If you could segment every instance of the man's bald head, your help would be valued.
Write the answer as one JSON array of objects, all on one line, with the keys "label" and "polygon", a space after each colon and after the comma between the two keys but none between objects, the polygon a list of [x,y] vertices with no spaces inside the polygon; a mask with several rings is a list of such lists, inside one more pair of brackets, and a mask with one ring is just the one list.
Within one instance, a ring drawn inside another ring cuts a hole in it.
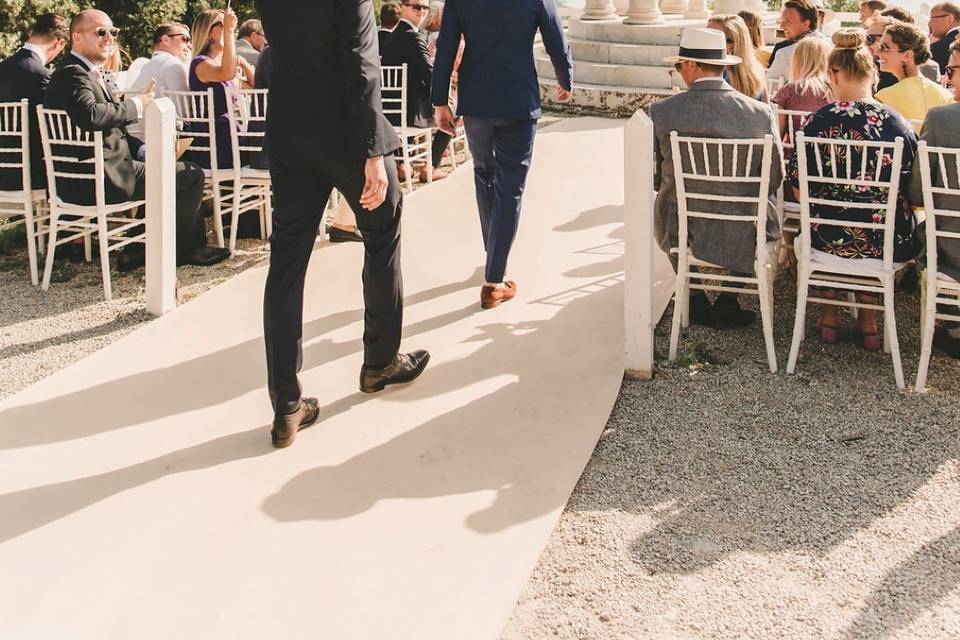
[{"label": "man's bald head", "polygon": [[110,18],[105,12],[95,9],[87,9],[79,12],[73,16],[70,26],[70,31],[71,35],[87,28],[90,24],[102,22],[104,19],[109,22]]},{"label": "man's bald head", "polygon": [[71,45],[72,51],[79,54],[97,66],[104,64],[111,56],[113,48],[117,46],[116,35],[111,19],[106,13],[93,9],[88,9],[77,13],[73,18],[70,25]]}]

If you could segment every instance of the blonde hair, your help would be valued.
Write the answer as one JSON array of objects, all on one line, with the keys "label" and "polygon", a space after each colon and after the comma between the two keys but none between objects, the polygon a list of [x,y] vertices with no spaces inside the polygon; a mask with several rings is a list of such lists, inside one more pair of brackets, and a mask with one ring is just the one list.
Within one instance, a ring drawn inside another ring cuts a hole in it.
[{"label": "blonde hair", "polygon": [[833,34],[832,39],[835,49],[831,52],[828,62],[830,69],[835,69],[842,75],[852,80],[862,80],[869,79],[876,80],[877,74],[873,57],[866,45],[865,35],[860,29],[844,28]]},{"label": "blonde hair", "polygon": [[728,67],[728,75],[731,85],[742,94],[755,98],[762,94],[764,87],[764,74],[763,69],[756,56],[746,23],[738,14],[716,14],[709,18],[708,25],[719,24],[728,41],[733,45],[732,54],[740,58],[742,62]]},{"label": "blonde hair", "polygon": [[828,81],[828,62],[832,47],[824,38],[804,38],[799,41],[794,49],[791,65],[791,80],[800,95],[829,95],[830,91]]},{"label": "blonde hair", "polygon": [[743,19],[746,25],[753,45],[755,49],[762,49],[765,45],[762,28],[763,28],[763,19],[761,15],[755,11],[743,10],[736,14]]},{"label": "blonde hair", "polygon": [[207,9],[198,14],[193,23],[191,30],[191,39],[195,48],[195,55],[199,55],[206,54],[210,48],[211,44],[210,34],[214,25],[218,20],[222,23],[223,17],[223,12],[215,9]]}]

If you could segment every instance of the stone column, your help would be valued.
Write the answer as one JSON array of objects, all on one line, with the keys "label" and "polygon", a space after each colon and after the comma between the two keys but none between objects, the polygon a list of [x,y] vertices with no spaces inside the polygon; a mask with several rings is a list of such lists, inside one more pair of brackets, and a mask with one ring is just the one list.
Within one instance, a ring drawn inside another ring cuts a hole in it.
[{"label": "stone column", "polygon": [[626,19],[624,21],[625,24],[637,24],[637,25],[663,23],[663,18],[658,6],[658,0],[629,0],[629,6]]},{"label": "stone column", "polygon": [[660,9],[663,14],[685,14],[689,7],[689,0],[663,0]]},{"label": "stone column", "polygon": [[585,9],[581,16],[581,20],[602,20],[615,19],[618,17],[614,6],[611,0],[586,0]]},{"label": "stone column", "polygon": [[754,11],[759,13],[762,15],[766,12],[766,8],[765,3],[761,0],[746,0],[745,7],[748,10]]},{"label": "stone column", "polygon": [[627,14],[629,5],[629,0],[612,0],[617,14],[623,16]]},{"label": "stone column", "polygon": [[747,4],[746,0],[716,0],[715,4],[714,13],[735,14],[745,9]]},{"label": "stone column", "polygon": [[688,8],[684,15],[684,18],[691,19],[703,19],[709,17],[710,13],[707,9],[705,0],[690,0]]}]

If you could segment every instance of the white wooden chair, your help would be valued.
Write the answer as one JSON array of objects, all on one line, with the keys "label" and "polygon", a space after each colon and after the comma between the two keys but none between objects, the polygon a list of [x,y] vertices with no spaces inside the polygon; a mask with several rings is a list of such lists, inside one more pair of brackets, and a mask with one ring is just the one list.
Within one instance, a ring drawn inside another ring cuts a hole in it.
[{"label": "white wooden chair", "polygon": [[213,208],[213,222],[217,245],[222,248],[225,244],[222,216],[232,212],[233,200],[232,188],[234,176],[233,172],[221,170],[218,166],[217,139],[213,90],[209,89],[205,91],[164,91],[163,96],[171,99],[174,103],[182,128],[179,133],[180,139],[192,139],[189,151],[207,153],[210,169],[203,169],[205,175],[204,200],[210,200]]},{"label": "white wooden chair", "polygon": [[[897,334],[894,301],[895,275],[905,264],[893,262],[896,211],[903,151],[903,139],[899,137],[893,142],[807,137],[798,131],[795,149],[799,170],[801,219],[800,232],[794,244],[798,261],[797,280],[797,307],[791,350],[787,367],[788,373],[794,373],[801,343],[805,336],[806,307],[808,302],[831,305],[872,309],[884,312],[884,351],[892,353],[895,377],[898,388],[904,389],[904,381]],[[847,259],[811,249],[812,226],[828,226],[883,231],[882,259]],[[811,196],[811,185],[829,184],[868,189],[884,189],[886,198],[883,202],[865,203]],[[811,218],[810,204],[882,212],[884,216],[883,222],[857,222],[827,218]],[[809,287],[837,289],[853,293],[879,294],[882,298],[882,303],[860,302],[855,298],[843,300],[809,296]],[[889,167],[889,176],[883,179],[884,167]],[[887,165],[884,161],[884,155],[892,156]],[[860,162],[852,160],[859,151]],[[815,163],[807,162],[812,157]]]},{"label": "white wooden chair", "polygon": [[463,122],[460,120],[455,128],[455,134],[451,140],[449,147],[450,151],[450,157],[452,169],[456,169],[458,165],[457,152],[458,147],[464,151],[466,161],[470,158],[469,147]]},{"label": "white wooden chair", "polygon": [[[92,233],[98,237],[104,296],[108,302],[112,299],[109,254],[129,244],[145,242],[144,221],[126,213],[135,213],[146,201],[128,201],[112,204],[106,203],[103,143],[101,133],[82,130],[75,126],[65,111],[45,109],[39,105],[37,109],[46,167],[50,208],[49,238],[42,287],[46,291],[49,286],[56,247],[82,237],[88,244]],[[95,204],[87,205],[66,202],[59,195],[57,183],[62,180],[89,181]],[[135,228],[142,230],[137,234],[127,234]],[[60,236],[61,232],[67,233],[65,237]]]},{"label": "white wooden chair", "polygon": [[20,190],[0,191],[0,232],[23,225],[25,229],[31,282],[35,286],[39,285],[38,264],[38,251],[42,251],[43,222],[48,221],[46,191],[43,185],[32,185],[31,176],[29,101],[25,99],[18,102],[0,103],[0,147],[0,169],[7,171],[18,170],[22,178]]},{"label": "white wooden chair", "polygon": [[780,89],[786,82],[785,78],[778,76],[776,77],[770,77],[766,78],[766,86],[768,99],[772,99]]},{"label": "white wooden chair", "polygon": [[233,94],[239,106],[239,110],[233,109],[228,110],[233,161],[231,172],[233,181],[233,198],[229,245],[230,253],[235,250],[240,215],[248,211],[258,210],[260,221],[261,239],[266,240],[272,231],[271,177],[268,169],[258,169],[242,165],[242,153],[254,154],[263,152],[265,136],[269,93],[267,89],[245,89],[228,92],[228,101]]},{"label": "white wooden chair", "polygon": [[[931,354],[936,320],[960,322],[960,282],[939,271],[937,240],[945,239],[960,240],[960,233],[945,230],[940,224],[946,219],[960,219],[960,209],[943,206],[946,199],[954,200],[953,205],[960,201],[960,149],[929,146],[924,140],[919,143],[917,160],[920,164],[924,202],[926,246],[926,267],[921,276],[921,352],[915,387],[918,392],[925,388]],[[954,309],[953,313],[937,310],[937,304]],[[934,171],[938,177],[937,186],[933,186]]]},{"label": "white wooden chair", "polygon": [[385,66],[381,68],[381,86],[383,114],[392,120],[397,120],[400,124],[395,129],[402,142],[401,151],[402,161],[406,175],[406,184],[408,192],[413,192],[412,165],[413,161],[425,161],[428,183],[432,181],[432,133],[429,127],[422,128],[406,126],[407,118],[407,64],[399,66]]},{"label": "white wooden chair", "polygon": [[[782,233],[798,234],[800,227],[800,204],[786,200],[786,181],[779,186],[777,197],[777,205]],[[779,123],[779,116],[784,116],[786,121],[784,129],[780,131],[785,157],[795,148],[795,137],[799,122],[810,114],[810,112],[794,110],[781,109],[773,105],[775,120]],[[782,263],[793,247],[781,242],[778,254],[778,262]]]},{"label": "white wooden chair", "polygon": [[[776,373],[777,366],[773,335],[773,284],[776,264],[775,241],[768,243],[766,236],[769,201],[770,166],[774,141],[771,135],[756,139],[723,139],[684,137],[673,131],[670,135],[676,181],[678,216],[677,272],[669,357],[671,361],[676,358],[681,325],[689,325],[689,297],[690,289],[756,295],[759,299],[765,344],[770,371]],[[735,276],[728,273],[704,273],[700,268],[723,269],[717,265],[699,259],[691,253],[688,243],[688,222],[691,218],[706,219],[733,224],[754,223],[756,232],[756,250],[753,276]],[[696,210],[705,202],[739,204],[747,214],[712,213]],[[716,194],[715,184],[738,183],[749,186],[750,195],[738,196]],[[759,167],[755,161],[759,157]]]}]

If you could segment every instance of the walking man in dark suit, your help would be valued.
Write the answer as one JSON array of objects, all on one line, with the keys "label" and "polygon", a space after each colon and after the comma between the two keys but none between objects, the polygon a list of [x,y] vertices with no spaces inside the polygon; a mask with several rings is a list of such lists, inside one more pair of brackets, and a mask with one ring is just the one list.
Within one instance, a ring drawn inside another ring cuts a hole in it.
[{"label": "walking man in dark suit", "polygon": [[[51,77],[44,101],[46,108],[66,110],[75,125],[85,131],[102,131],[105,181],[104,188],[107,204],[143,199],[145,194],[145,165],[142,159],[145,150],[143,142],[127,134],[126,127],[143,117],[144,110],[153,101],[153,82],[142,93],[119,103],[103,79],[101,67],[108,58],[115,43],[118,31],[107,14],[93,9],[82,11],[75,15],[70,24],[71,53],[65,57]],[[212,265],[228,257],[228,250],[207,247],[205,226],[200,209],[204,179],[202,170],[194,164],[176,163],[176,240],[178,264]],[[58,179],[58,195],[69,203],[95,205],[95,195],[92,183],[88,180]],[[128,270],[144,264],[144,249],[142,244],[134,243],[119,257],[118,268]]]},{"label": "walking man in dark suit", "polygon": [[[401,18],[389,38],[385,40],[381,55],[381,61],[384,66],[394,66],[407,65],[407,122],[401,123],[397,121],[392,124],[420,128],[434,127],[434,118],[431,95],[432,68],[426,38],[421,32],[420,28],[429,11],[429,0],[405,0],[399,7]],[[439,130],[433,134],[432,151],[433,168],[432,179],[437,180],[447,176],[438,169],[443,155],[452,137],[449,133]],[[423,167],[420,178],[421,182],[427,182],[428,168]]]},{"label": "walking man in dark suit", "polygon": [[[31,184],[34,189],[45,189],[45,175],[40,136],[36,118],[36,107],[43,103],[43,96],[50,79],[51,72],[47,67],[64,49],[69,33],[68,20],[58,15],[50,13],[39,16],[29,38],[20,50],[0,63],[0,102],[15,102],[28,98],[30,109],[30,157]],[[19,170],[0,169],[0,191],[18,191],[22,189],[22,180]],[[0,141],[0,146],[19,146],[19,140],[5,135]]]},{"label": "walking man in dark suit", "polygon": [[505,279],[507,261],[518,227],[522,195],[531,161],[537,120],[541,115],[540,95],[533,54],[534,37],[538,29],[556,74],[558,100],[570,99],[572,60],[554,0],[446,0],[434,65],[432,96],[438,128],[453,134],[454,116],[448,104],[451,77],[461,38],[466,42],[459,74],[457,112],[463,116],[469,147],[474,160],[476,194],[486,255],[486,281],[480,295],[482,308],[491,308],[514,297],[518,288],[515,281]]},{"label": "walking man in dark suit", "polygon": [[270,140],[270,169],[274,192],[273,231],[271,239],[271,260],[264,296],[264,325],[269,392],[275,414],[271,436],[275,447],[290,446],[298,430],[315,422],[320,414],[316,398],[303,398],[297,374],[302,360],[301,345],[305,274],[331,188],[336,188],[353,208],[364,245],[363,289],[365,306],[364,361],[360,374],[360,390],[370,394],[388,385],[412,381],[425,369],[430,355],[425,351],[400,354],[403,301],[400,266],[400,220],[402,200],[394,162],[383,159],[399,147],[399,140],[382,113],[376,25],[371,0],[257,0],[257,6],[271,45],[273,67],[267,132]]}]

